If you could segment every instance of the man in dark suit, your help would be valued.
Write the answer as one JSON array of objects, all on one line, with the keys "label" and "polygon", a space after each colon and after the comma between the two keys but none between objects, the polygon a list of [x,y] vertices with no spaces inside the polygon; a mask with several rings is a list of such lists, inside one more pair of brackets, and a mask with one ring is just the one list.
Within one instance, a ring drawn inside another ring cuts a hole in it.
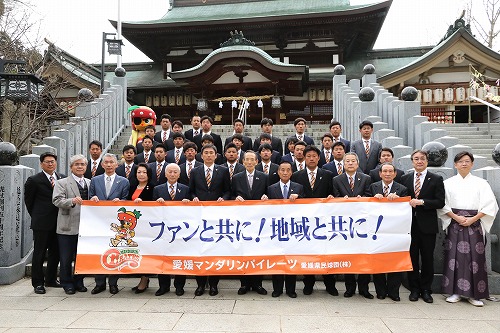
[{"label": "man in dark suit", "polygon": [[[216,201],[218,202],[230,199],[231,195],[231,182],[228,169],[222,166],[215,165],[215,160],[217,152],[217,148],[211,144],[204,145],[201,150],[204,165],[193,169],[191,172],[189,187],[193,202],[206,201]],[[219,276],[210,276],[208,279],[209,287],[210,285],[209,295],[214,296],[218,294],[218,290],[217,286],[219,281]],[[196,276],[198,286],[195,292],[195,296],[200,296],[204,293],[207,276]]]},{"label": "man in dark suit", "polygon": [[268,143],[263,143],[259,148],[259,153],[261,162],[256,166],[256,170],[264,172],[268,176],[269,180],[269,184],[274,184],[280,180],[278,173],[279,165],[271,162],[272,150],[272,146]]},{"label": "man in dark suit", "polygon": [[[248,200],[267,200],[267,189],[269,185],[267,175],[260,171],[254,170],[258,162],[257,155],[254,151],[250,150],[244,153],[243,164],[245,168],[245,171],[234,175],[231,183],[232,193],[231,198],[241,202]],[[241,286],[238,291],[238,295],[242,295],[251,290],[255,291],[259,294],[266,295],[267,291],[262,286],[263,275],[242,275],[240,278]]]},{"label": "man in dark suit", "polygon": [[165,176],[165,169],[168,163],[165,161],[166,151],[165,147],[160,144],[155,148],[155,157],[156,161],[148,164],[148,167],[152,170],[153,174],[152,178],[149,182],[155,186],[160,184],[164,184],[167,180]]},{"label": "man in dark suit", "polygon": [[333,138],[333,143],[340,142],[344,143],[345,149],[345,153],[350,152],[350,148],[351,146],[350,141],[345,139],[341,137],[341,130],[342,132],[341,124],[337,121],[332,121],[330,124],[329,128]]},{"label": "man in dark suit", "polygon": [[[306,168],[294,173],[291,178],[293,181],[302,185],[304,190],[304,198],[333,198],[332,179],[332,174],[328,171],[317,167],[320,157],[320,151],[317,147],[309,145],[305,148],[304,153]],[[323,277],[326,290],[331,296],[338,296],[338,291],[335,286],[335,274],[325,274]],[[315,275],[304,275],[304,287],[303,291],[304,295],[308,295],[312,294],[315,281]],[[297,149],[299,145],[295,144],[296,149],[295,153],[297,157]]]},{"label": "man in dark suit", "polygon": [[191,120],[192,129],[190,129],[184,132],[185,138],[190,141],[193,141],[193,138],[201,134],[201,120],[200,116],[196,115],[192,117]]},{"label": "man in dark suit", "polygon": [[242,136],[242,146],[241,148],[244,152],[252,149],[252,139],[249,137],[244,135],[244,124],[242,120],[240,119],[235,119],[233,123],[233,130],[234,128],[233,136],[226,138],[224,146],[233,141],[232,139],[233,139],[234,134],[241,134]]},{"label": "man in dark suit", "polygon": [[174,132],[172,136],[172,140],[173,142],[174,148],[168,151],[166,157],[167,164],[168,163],[172,163],[181,164],[185,162],[185,157],[183,153],[183,146],[185,142],[185,139],[184,134],[178,132]]},{"label": "man in dark suit", "polygon": [[163,114],[161,117],[160,126],[161,124],[161,131],[157,132],[154,137],[155,141],[162,144],[166,141],[171,137],[173,133],[171,129],[171,121],[172,117],[168,114]]},{"label": "man in dark suit", "polygon": [[414,171],[404,175],[401,180],[402,184],[407,187],[408,193],[412,198],[409,204],[413,207],[412,214],[412,220],[410,253],[413,269],[408,275],[410,290],[409,301],[417,301],[420,296],[427,303],[432,303],[433,301],[431,288],[434,275],[434,250],[436,238],[438,231],[438,222],[436,209],[442,208],[445,203],[445,194],[443,178],[436,174],[429,172],[427,168],[428,162],[428,155],[426,151],[420,150],[415,150],[411,155]]},{"label": "man in dark suit", "polygon": [[[296,133],[292,136],[291,137],[296,137],[299,141],[302,141],[306,143],[306,145],[314,145],[314,140],[310,137],[304,134],[307,127],[307,124],[305,119],[300,117],[294,120],[294,126],[296,130]],[[289,152],[287,143],[290,138],[289,137],[285,143],[285,154],[291,153]]]},{"label": "man in dark suit", "polygon": [[[370,189],[371,194],[376,198],[380,199],[385,198],[389,200],[393,200],[400,197],[409,195],[406,187],[394,181],[396,175],[396,169],[394,165],[388,162],[384,162],[379,168],[379,172],[381,180],[371,184]],[[394,301],[400,301],[399,291],[402,281],[402,272],[394,272],[390,273],[373,274],[373,279],[378,299],[385,299],[386,295]]]},{"label": "man in dark suit", "polygon": [[295,162],[294,153],[295,148],[295,144],[300,140],[296,139],[298,138],[292,137],[287,140],[287,146],[290,152],[290,153],[283,155],[280,162],[285,161],[290,162],[292,165],[293,166]]},{"label": "man in dark suit", "polygon": [[183,147],[183,150],[186,161],[180,165],[180,176],[178,182],[187,186],[189,186],[189,176],[191,171],[196,167],[203,165],[204,164],[195,160],[197,152],[197,145],[192,142],[186,142]]},{"label": "man in dark suit", "polygon": [[[274,150],[272,150],[270,158],[270,161],[278,165],[281,161],[282,156],[281,155],[278,151]],[[260,144],[259,149],[263,144],[267,144],[271,145],[272,140],[270,135],[266,133],[262,133],[259,138],[260,138]],[[259,156],[259,162],[260,160],[260,154]]]},{"label": "man in dark suit", "polygon": [[[371,196],[370,187],[371,181],[370,177],[358,171],[359,163],[358,157],[355,152],[345,153],[344,160],[344,173],[333,178],[333,191],[335,197],[356,197]],[[358,274],[357,282],[359,294],[368,299],[373,299],[374,297],[369,291],[370,274]],[[345,280],[346,292],[344,293],[344,297],[351,297],[355,294],[356,286],[356,278],[354,274],[344,274]]]},{"label": "man in dark suit", "polygon": [[131,182],[137,182],[136,175],[135,169],[136,171],[137,166],[134,162],[136,155],[136,148],[132,145],[125,145],[122,151],[123,155],[124,163],[117,167],[116,172],[117,175],[127,178]]},{"label": "man in dark suit", "polygon": [[229,143],[225,146],[224,155],[226,162],[222,164],[221,165],[228,168],[230,176],[231,181],[233,177],[233,176],[245,170],[245,168],[242,164],[238,162],[238,154],[236,145],[233,143]]},{"label": "man in dark suit", "polygon": [[[34,246],[33,251],[31,282],[36,294],[45,294],[46,292],[44,285],[48,287],[62,287],[57,280],[57,271],[59,260],[59,250],[56,232],[58,209],[52,202],[53,189],[57,180],[66,177],[55,172],[57,168],[57,155],[50,152],[45,152],[40,155],[40,163],[42,171],[28,178],[25,184],[24,199],[27,210],[31,217],[31,228],[33,231]],[[43,264],[47,254],[47,268],[44,276]]]},{"label": "man in dark suit", "polygon": [[323,165],[323,169],[330,170],[328,171],[332,172],[333,176],[334,177],[343,173],[344,171],[343,161],[345,154],[345,146],[343,142],[337,141],[339,142],[334,143],[332,147],[332,151],[333,157],[331,161],[330,162]]},{"label": "man in dark suit", "polygon": [[[268,118],[263,118],[260,124],[262,132],[263,133],[269,134],[271,137],[271,145],[273,149],[273,150],[278,151],[282,156],[283,154],[283,146],[282,141],[279,137],[273,136],[272,131],[273,126],[273,122],[272,119]],[[256,138],[254,142],[253,149],[254,151],[258,151],[258,149],[261,143],[259,138]]]},{"label": "man in dark suit", "polygon": [[[89,197],[91,201],[98,202],[101,200],[108,200],[113,201],[126,200],[128,195],[130,185],[127,179],[116,174],[115,170],[119,166],[115,155],[107,153],[102,157],[102,163],[105,173],[95,177],[91,181],[89,191]],[[106,289],[106,275],[96,275],[95,278],[96,285],[91,292],[93,294],[98,294]],[[119,292],[117,284],[118,279],[118,275],[110,275],[108,279],[110,293],[115,294]]]},{"label": "man in dark suit", "polygon": [[[394,154],[392,150],[392,149],[385,147],[381,149],[379,159],[380,164],[374,169],[370,171],[369,175],[371,178],[373,183],[377,182],[381,180],[380,175],[380,166],[385,163],[393,163]],[[401,178],[404,174],[404,170],[396,169],[396,175],[394,180],[399,183],[401,182]]]},{"label": "man in dark suit", "polygon": [[211,130],[213,123],[213,121],[211,117],[205,115],[201,119],[202,133],[198,136],[193,137],[193,141],[197,144],[199,152],[200,150],[201,152],[203,136],[206,135],[211,135],[214,144],[217,150],[217,152],[221,152],[223,151],[222,146],[222,141],[220,135],[217,134],[212,132]]},{"label": "man in dark suit", "polygon": [[93,177],[104,173],[104,170],[101,164],[102,144],[100,141],[94,140],[89,145],[89,152],[91,157],[88,161],[87,168],[85,174],[85,178],[91,179]]},{"label": "man in dark suit", "polygon": [[322,137],[321,139],[322,143],[322,147],[318,167],[322,168],[326,163],[328,163],[333,160],[333,150],[332,152],[333,139],[332,135],[329,133],[325,133]]},{"label": "man in dark suit", "polygon": [[[297,183],[290,181],[292,174],[292,163],[285,161],[279,165],[278,173],[280,178],[280,181],[268,187],[268,199],[289,199],[293,201],[304,196],[303,186]],[[273,275],[272,278],[273,288],[272,297],[279,297],[283,292],[283,286],[285,286],[286,294],[291,298],[296,298],[297,296],[295,291],[296,287],[296,275]]]},{"label": "man in dark suit", "polygon": [[242,163],[243,161],[244,150],[242,149],[244,141],[243,139],[243,135],[237,133],[232,136],[232,143],[236,146],[237,152],[237,159],[238,163]]},{"label": "man in dark suit", "polygon": [[148,149],[154,149],[158,143],[153,139],[156,133],[155,125],[147,125],[145,129],[145,135],[141,140],[140,142],[137,142],[136,146],[137,154],[139,154],[143,152],[144,150],[143,144],[142,142],[145,136],[146,138],[146,136],[150,137],[153,142],[152,146]]},{"label": "man in dark suit", "polygon": [[379,154],[382,147],[379,142],[375,141],[371,138],[373,131],[373,124],[369,121],[364,120],[359,126],[360,131],[362,138],[361,140],[358,140],[352,143],[351,151],[357,154],[359,161],[359,166],[362,172],[368,175],[370,171],[376,167],[378,163]]},{"label": "man in dark suit", "polygon": [[306,143],[302,141],[298,141],[294,146],[294,151],[292,167],[293,172],[304,170],[306,167],[306,162],[304,153],[306,148]]},{"label": "man in dark suit", "polygon": [[[172,163],[167,166],[165,171],[166,173],[167,182],[163,184],[156,186],[153,191],[153,200],[163,204],[167,201],[178,201],[189,202],[190,196],[189,187],[178,182],[181,169],[177,164]],[[170,291],[171,277],[167,274],[158,274],[159,288],[155,293],[155,296],[160,296]],[[177,296],[182,296],[184,293],[184,288],[186,280],[186,276],[182,275],[176,275],[174,279],[174,286],[176,290],[175,292]]]},{"label": "man in dark suit", "polygon": [[142,139],[142,144],[143,150],[141,153],[137,155],[135,160],[136,164],[141,163],[151,163],[156,161],[154,154],[155,149],[156,147],[159,143],[155,142],[152,137],[146,136]]}]

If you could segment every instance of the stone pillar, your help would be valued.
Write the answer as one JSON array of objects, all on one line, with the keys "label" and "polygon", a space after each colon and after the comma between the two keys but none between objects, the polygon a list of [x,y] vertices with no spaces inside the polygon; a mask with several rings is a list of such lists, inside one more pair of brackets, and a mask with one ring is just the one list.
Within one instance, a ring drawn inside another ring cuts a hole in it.
[{"label": "stone pillar", "polygon": [[425,143],[433,141],[442,137],[446,136],[447,132],[447,131],[442,129],[436,128],[431,129],[431,130],[424,133],[424,141]]},{"label": "stone pillar", "polygon": [[59,129],[61,130],[54,130],[53,133],[54,136],[59,138],[65,141],[66,143],[65,155],[66,157],[64,161],[64,165],[62,165],[63,160],[59,161],[59,158],[58,161],[58,166],[60,165],[62,171],[61,172],[65,174],[67,174],[69,169],[69,159],[73,154],[74,156],[74,137],[73,133],[68,130],[64,129]]},{"label": "stone pillar", "polygon": [[416,142],[417,137],[416,136],[416,132],[415,127],[419,124],[428,120],[428,118],[424,116],[414,116],[410,118],[409,118],[407,123],[408,133],[408,146],[415,148],[419,148],[421,147],[417,147]]},{"label": "stone pillar", "polygon": [[40,155],[34,154],[30,154],[28,155],[24,155],[19,157],[19,164],[27,167],[34,170],[34,173],[37,173],[41,171],[40,162]]},{"label": "stone pillar", "polygon": [[45,137],[43,140],[44,144],[55,148],[57,153],[56,153],[58,157],[57,160],[57,172],[65,174],[67,173],[67,166],[66,168],[67,162],[66,145],[66,141],[58,137],[54,136],[49,136],[51,137]]},{"label": "stone pillar", "polygon": [[387,129],[382,129],[377,131],[373,133],[373,139],[376,141],[381,142],[386,138],[395,136],[395,131],[391,129],[389,129],[385,128]]},{"label": "stone pillar", "polygon": [[386,137],[380,141],[383,147],[391,148],[392,150],[392,147],[401,146],[403,145],[403,139],[398,137],[392,136],[388,136],[390,137]]}]

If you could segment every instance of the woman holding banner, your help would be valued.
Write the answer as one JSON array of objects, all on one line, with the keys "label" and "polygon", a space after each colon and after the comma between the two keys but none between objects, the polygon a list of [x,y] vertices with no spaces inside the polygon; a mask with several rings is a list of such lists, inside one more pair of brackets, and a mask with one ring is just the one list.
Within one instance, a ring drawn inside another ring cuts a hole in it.
[{"label": "woman holding banner", "polygon": [[445,189],[445,206],[438,211],[439,215],[443,222],[443,228],[446,232],[446,237],[444,243],[444,269],[442,283],[443,292],[452,295],[445,299],[450,303],[454,303],[460,301],[462,297],[466,297],[473,306],[483,306],[482,298],[489,298],[488,281],[485,252],[485,232],[489,232],[498,210],[498,206],[493,192],[487,181],[471,174],[474,158],[471,153],[464,151],[455,156],[454,163],[459,174],[444,181]]},{"label": "woman holding banner", "polygon": [[[137,203],[144,201],[152,201],[154,185],[150,181],[152,176],[152,172],[146,163],[139,163],[135,171],[135,176],[131,182],[128,200],[132,200]],[[137,294],[142,293],[149,287],[149,276],[142,276],[140,281],[138,285],[131,289]]]}]

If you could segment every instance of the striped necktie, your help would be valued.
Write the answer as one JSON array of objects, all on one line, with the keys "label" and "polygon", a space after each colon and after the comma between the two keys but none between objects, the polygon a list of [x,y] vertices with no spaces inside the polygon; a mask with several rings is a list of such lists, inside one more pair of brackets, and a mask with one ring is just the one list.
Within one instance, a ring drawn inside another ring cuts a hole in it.
[{"label": "striped necktie", "polygon": [[369,155],[370,151],[369,140],[365,140],[365,151],[367,158]]},{"label": "striped necktie", "polygon": [[422,174],[423,173],[418,172],[416,175],[415,184],[414,192],[415,194],[415,198],[418,198],[421,188],[421,185],[420,178]]},{"label": "striped necktie", "polygon": [[52,187],[56,186],[55,185],[55,178],[52,176],[50,176],[49,179]]},{"label": "striped necktie", "polygon": [[337,171],[338,175],[341,175],[343,172],[343,170],[341,162],[338,162]]},{"label": "striped necktie", "polygon": [[145,153],[144,156],[145,163],[148,163],[150,153]]},{"label": "striped necktie", "polygon": [[209,168],[207,168],[206,175],[206,179],[207,187],[210,188],[211,182],[211,169]]},{"label": "striped necktie", "polygon": [[234,174],[234,165],[230,164],[232,165],[229,165],[230,178],[231,180]]},{"label": "striped necktie", "polygon": [[165,142],[166,140],[166,130],[165,132],[164,130],[163,135],[162,141]]},{"label": "striped necktie", "polygon": [[312,172],[309,173],[311,177],[310,178],[310,183],[311,189],[313,189],[315,184],[316,179],[315,176],[314,172],[310,171]]},{"label": "striped necktie", "polygon": [[175,159],[175,163],[178,164],[180,159],[180,150],[177,149],[176,152]]},{"label": "striped necktie", "polygon": [[352,192],[354,189],[354,177],[350,177],[349,175],[349,185],[351,189]]},{"label": "striped necktie", "polygon": [[193,166],[192,168],[192,162],[189,162],[188,165],[188,169],[187,174],[188,178],[190,178],[190,174],[192,170]]},{"label": "striped necktie", "polygon": [[128,179],[130,175],[131,170],[131,166],[129,165],[127,165],[126,168],[126,178]]},{"label": "striped necktie", "polygon": [[264,164],[264,173],[267,174],[269,173],[269,166],[266,164]]},{"label": "striped necktie", "polygon": [[329,163],[330,161],[330,153],[327,149],[327,151],[325,151],[325,157],[326,163]]},{"label": "striped necktie", "polygon": [[303,165],[301,161],[299,164],[299,170],[303,170]]},{"label": "striped necktie", "polygon": [[387,197],[389,193],[389,187],[388,185],[384,185],[384,189],[383,194],[384,197]]},{"label": "striped necktie", "polygon": [[170,190],[169,193],[172,200],[174,200],[175,196],[174,186],[172,184],[169,186]]},{"label": "striped necktie", "polygon": [[93,165],[91,173],[92,175],[92,177],[94,177],[96,173],[97,167],[97,161],[93,161]]},{"label": "striped necktie", "polygon": [[157,181],[159,181],[162,169],[162,163],[158,163],[157,166],[156,175]]}]

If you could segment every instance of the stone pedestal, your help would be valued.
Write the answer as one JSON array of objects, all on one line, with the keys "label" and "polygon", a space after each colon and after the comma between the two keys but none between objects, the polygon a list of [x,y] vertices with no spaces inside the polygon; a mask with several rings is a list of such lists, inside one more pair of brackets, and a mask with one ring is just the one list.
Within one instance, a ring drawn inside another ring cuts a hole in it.
[{"label": "stone pedestal", "polygon": [[376,141],[381,142],[386,138],[390,137],[394,137],[395,133],[395,131],[391,129],[389,129],[385,128],[387,129],[382,129],[377,131],[373,133],[373,139]]},{"label": "stone pedestal", "polygon": [[388,137],[387,137],[380,141],[383,147],[391,148],[397,146],[403,146],[403,139],[398,137],[392,136]]},{"label": "stone pedestal", "polygon": [[43,140],[44,144],[55,148],[57,153],[57,172],[65,174],[67,173],[67,169],[66,164],[67,158],[66,141],[58,137],[54,136],[49,136],[51,137],[45,137]]}]

